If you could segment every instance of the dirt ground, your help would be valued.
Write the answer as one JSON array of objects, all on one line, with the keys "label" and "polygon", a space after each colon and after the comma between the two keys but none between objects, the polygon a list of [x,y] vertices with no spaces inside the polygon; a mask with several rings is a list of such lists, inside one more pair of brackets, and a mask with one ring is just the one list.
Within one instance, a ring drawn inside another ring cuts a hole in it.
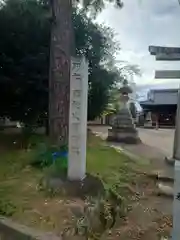
[{"label": "dirt ground", "polygon": [[[101,175],[108,181],[110,185],[114,185],[120,188],[123,196],[123,189],[121,185],[123,183],[128,190],[130,201],[130,209],[125,218],[119,219],[113,229],[107,233],[100,239],[107,240],[161,240],[161,236],[170,236],[172,225],[172,199],[157,196],[157,191],[156,180],[149,178],[146,174],[142,174],[142,169],[138,169],[137,174],[133,175],[126,166],[130,163],[129,158],[123,161],[122,154],[118,154],[112,149],[104,147],[104,141],[96,142],[94,137],[88,142],[87,161],[87,168],[89,172],[97,173]],[[16,211],[11,218],[16,221],[32,227],[47,231],[52,231],[59,236],[65,228],[72,227],[74,214],[79,213],[85,202],[79,198],[63,197],[58,195],[53,197],[48,193],[37,190],[39,180],[42,175],[42,171],[26,166],[26,163],[31,156],[31,152],[23,151],[17,151],[12,149],[12,152],[8,151],[6,154],[3,150],[4,157],[1,159],[0,184],[0,193],[9,208],[11,205],[7,203],[10,198],[12,202],[16,207]],[[126,149],[136,155],[140,156],[142,162],[146,163],[145,168],[149,171],[157,169],[163,163],[161,151],[157,152],[154,148],[141,144],[134,146],[122,146]],[[70,240],[85,240],[84,238],[78,237],[72,237]],[[98,132],[101,134],[108,134],[105,132]],[[69,240],[67,237],[62,240]],[[2,206],[4,211],[4,205]]]},{"label": "dirt ground", "polygon": [[[156,180],[152,180],[148,178],[143,178],[141,184],[134,184],[134,189],[136,193],[135,195],[138,196],[132,207],[132,211],[128,215],[126,224],[122,225],[117,231],[117,236],[109,239],[117,239],[128,240],[132,239],[141,240],[158,240],[162,237],[168,237],[171,235],[172,223],[172,207],[173,199],[161,196],[157,196],[157,184]],[[115,147],[121,147],[130,153],[137,157],[138,156],[145,161],[149,161],[149,171],[162,170],[172,172],[173,169],[165,164],[164,159],[166,153],[170,153],[171,145],[167,149],[163,142],[169,142],[172,137],[171,134],[168,139],[166,139],[167,131],[163,132],[159,132],[158,139],[157,136],[158,132],[152,133],[156,130],[148,130],[142,129],[140,135],[143,142],[137,145],[123,145],[115,144]],[[107,135],[107,127],[104,128],[100,127],[93,127],[92,130],[105,139]],[[153,138],[157,140],[153,143]],[[150,145],[146,144],[150,142]],[[157,147],[160,145],[162,147]],[[137,190],[137,185],[139,187]]]}]

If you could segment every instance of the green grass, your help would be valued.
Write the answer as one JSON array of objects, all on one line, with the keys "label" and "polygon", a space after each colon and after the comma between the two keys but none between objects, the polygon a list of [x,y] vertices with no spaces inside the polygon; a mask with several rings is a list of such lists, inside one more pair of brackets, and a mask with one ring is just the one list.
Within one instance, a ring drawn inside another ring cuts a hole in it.
[{"label": "green grass", "polygon": [[[0,200],[0,213],[9,216],[18,221],[31,226],[35,226],[38,228],[48,230],[56,229],[58,233],[64,225],[64,219],[72,219],[64,204],[65,199],[60,196],[56,196],[54,199],[50,199],[37,189],[38,184],[44,173],[42,169],[36,169],[30,166],[29,164],[33,159],[36,148],[33,150],[27,151],[21,148],[21,138],[17,135],[7,135],[1,134],[0,139],[4,140],[0,146]],[[102,180],[106,187],[115,189],[120,195],[128,195],[127,186],[137,179],[138,177],[136,170],[143,169],[144,167],[141,161],[135,161],[111,148],[106,146],[103,141],[89,133],[87,147],[87,173],[98,176]],[[42,136],[35,135],[30,138],[36,143],[42,140]],[[15,140],[17,144],[13,144]],[[47,200],[49,204],[45,204]]]},{"label": "green grass", "polygon": [[126,155],[122,152],[118,152],[116,149],[109,147],[98,137],[90,135],[88,140],[87,157],[87,171],[92,174],[97,175],[101,178],[104,184],[108,187],[112,188],[124,197],[127,192],[127,186],[135,182],[141,177],[136,172],[144,172],[147,168],[148,163],[139,158],[140,159],[132,159]]}]

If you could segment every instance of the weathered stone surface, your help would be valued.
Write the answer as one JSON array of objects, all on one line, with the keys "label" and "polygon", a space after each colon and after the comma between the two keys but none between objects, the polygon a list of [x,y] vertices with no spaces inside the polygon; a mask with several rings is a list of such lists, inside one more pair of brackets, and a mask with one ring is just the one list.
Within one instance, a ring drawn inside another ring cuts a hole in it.
[{"label": "weathered stone surface", "polygon": [[113,119],[112,124],[112,128],[108,130],[108,136],[107,140],[110,141],[120,142],[130,144],[136,144],[140,142],[141,142],[138,136],[138,133],[133,122],[131,115],[128,109],[123,109],[125,108],[121,109],[115,118]]},{"label": "weathered stone surface", "polygon": [[58,237],[54,235],[51,233],[42,233],[28,227],[15,223],[11,220],[3,217],[0,217],[0,239],[5,240],[61,240],[61,237]]},{"label": "weathered stone surface", "polygon": [[113,129],[109,129],[108,131],[110,135],[110,132],[114,131],[113,132],[121,133],[125,133],[129,134],[127,133],[137,134],[138,135],[137,129],[135,128],[130,127],[126,126],[123,127],[119,128],[121,127],[117,128],[119,127],[113,127]]},{"label": "weathered stone surface", "polygon": [[172,185],[167,185],[166,183],[166,185],[163,183],[158,183],[157,187],[158,185],[158,195],[163,195],[168,197],[172,197],[173,199],[174,195],[174,189]]},{"label": "weathered stone surface", "polygon": [[55,178],[53,176],[46,179],[45,179],[44,183],[44,187],[48,189],[51,189],[56,192],[61,192],[65,195],[67,195],[75,197],[77,196],[84,199],[84,197],[89,195],[93,196],[97,196],[100,193],[104,193],[104,186],[102,182],[98,177],[88,174],[87,174],[85,178],[81,181],[71,181],[67,179],[68,178],[64,176],[60,176]]},{"label": "weathered stone surface", "polygon": [[165,160],[167,164],[172,165],[174,166],[175,162],[175,159],[171,158],[169,158],[165,157]]},{"label": "weathered stone surface", "polygon": [[169,182],[174,182],[174,169],[168,169],[168,171],[166,170],[152,171],[152,172],[147,174],[148,176],[152,178],[160,181]]},{"label": "weathered stone surface", "polygon": [[140,143],[140,140],[136,131],[129,131],[129,129],[126,133],[126,129],[121,129],[120,131],[116,130],[116,131],[113,129],[109,129],[108,133],[108,137],[107,140],[110,141],[120,142],[129,144],[133,144]]},{"label": "weathered stone surface", "polygon": [[74,205],[76,204],[72,204],[69,206],[71,211],[76,218],[80,218],[83,217],[84,211],[82,207],[83,206]]},{"label": "weathered stone surface", "polygon": [[123,85],[119,90],[119,91],[121,94],[120,98],[122,105],[121,110],[120,108],[118,112],[116,115],[112,120],[111,129],[110,128],[108,132],[108,136],[107,140],[109,141],[126,143],[131,144],[135,144],[140,142],[137,131],[135,127],[134,122],[132,118],[131,114],[127,106],[127,103],[129,98],[128,94],[133,92],[129,85],[128,87],[127,81],[124,81]]}]

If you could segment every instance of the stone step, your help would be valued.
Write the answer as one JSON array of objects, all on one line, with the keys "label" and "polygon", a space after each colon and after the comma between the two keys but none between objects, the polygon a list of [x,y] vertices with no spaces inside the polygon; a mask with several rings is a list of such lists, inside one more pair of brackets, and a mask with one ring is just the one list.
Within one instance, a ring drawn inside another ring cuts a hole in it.
[{"label": "stone step", "polygon": [[158,170],[152,172],[149,174],[147,175],[159,181],[170,182],[174,182],[174,169],[168,169],[166,170],[160,170],[156,171]]},{"label": "stone step", "polygon": [[175,163],[175,159],[171,158],[165,157],[165,163],[169,165],[174,166]]},{"label": "stone step", "polygon": [[164,196],[172,198],[174,197],[174,188],[173,184],[168,184],[163,182],[159,182],[158,184],[157,182],[157,189],[158,187],[157,194],[157,195],[162,196]]}]

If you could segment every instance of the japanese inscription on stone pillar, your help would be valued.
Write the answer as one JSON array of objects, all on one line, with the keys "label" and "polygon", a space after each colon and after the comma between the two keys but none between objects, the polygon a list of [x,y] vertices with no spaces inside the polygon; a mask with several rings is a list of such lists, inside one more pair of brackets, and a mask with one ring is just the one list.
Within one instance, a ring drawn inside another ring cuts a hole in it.
[{"label": "japanese inscription on stone pillar", "polygon": [[70,103],[69,126],[69,148],[68,171],[68,176],[70,180],[80,180],[84,178],[86,170],[86,150],[87,116],[87,106],[88,84],[88,65],[84,58],[72,58],[71,63],[71,69],[70,92]]}]

